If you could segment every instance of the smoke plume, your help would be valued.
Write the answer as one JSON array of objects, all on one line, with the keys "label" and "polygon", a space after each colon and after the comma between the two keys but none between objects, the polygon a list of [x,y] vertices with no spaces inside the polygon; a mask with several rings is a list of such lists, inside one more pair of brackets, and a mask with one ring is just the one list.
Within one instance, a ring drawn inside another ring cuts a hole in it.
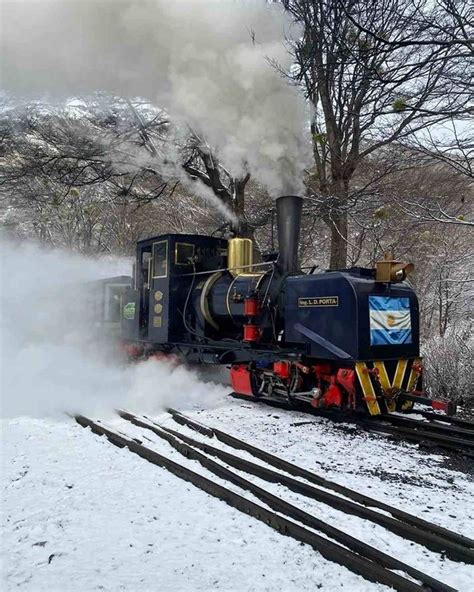
[{"label": "smoke plume", "polygon": [[102,90],[128,97],[144,97],[168,111],[176,122],[189,126],[205,139],[231,174],[237,177],[249,172],[275,196],[301,191],[302,172],[311,159],[305,102],[298,89],[290,85],[281,72],[288,72],[291,67],[291,57],[285,45],[285,39],[298,37],[300,32],[278,4],[268,4],[263,0],[37,0],[3,0],[2,11],[3,30],[0,42],[2,57],[2,88],[10,92],[33,96],[44,93],[54,97],[79,96],[84,93]]},{"label": "smoke plume", "polygon": [[61,416],[65,413],[108,413],[121,406],[149,413],[162,411],[167,404],[183,407],[198,403],[199,407],[220,404],[227,389],[199,379],[196,374],[184,367],[164,362],[150,361],[129,365],[122,361],[116,347],[101,336],[88,295],[89,281],[115,274],[129,274],[131,264],[127,261],[110,259],[95,260],[57,250],[45,250],[31,244],[19,245],[0,241],[0,396],[0,416],[9,417],[23,415],[44,417]]}]

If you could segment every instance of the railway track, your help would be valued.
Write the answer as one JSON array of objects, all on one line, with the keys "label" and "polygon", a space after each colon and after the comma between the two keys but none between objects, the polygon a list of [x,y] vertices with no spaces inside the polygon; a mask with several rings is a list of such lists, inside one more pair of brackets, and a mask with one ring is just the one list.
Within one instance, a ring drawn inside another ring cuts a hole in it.
[{"label": "railway track", "polygon": [[457,423],[452,423],[456,418],[448,416],[444,416],[445,421],[443,422],[438,419],[440,416],[436,415],[433,417],[429,414],[423,414],[427,421],[412,418],[408,416],[393,414],[388,414],[380,416],[385,420],[390,421],[392,424],[411,427],[420,430],[432,432],[437,434],[451,436],[462,440],[474,442],[474,423],[457,419]]},{"label": "railway track", "polygon": [[470,430],[470,431],[474,431],[474,421],[450,415],[427,411],[414,411],[434,423],[449,424],[453,425]]},{"label": "railway track", "polygon": [[[138,428],[152,432],[187,458],[197,461],[212,475],[251,494],[266,506],[261,505],[166,457],[143,444],[143,440],[132,437],[83,416],[77,416],[76,421],[84,427],[89,427],[94,433],[105,436],[115,445],[129,450],[148,461],[162,467],[230,505],[254,517],[283,534],[310,545],[327,559],[344,566],[367,579],[404,591],[453,591],[451,587],[389,555],[370,546],[275,495],[242,475],[253,475],[266,482],[279,483],[293,491],[347,513],[355,515],[380,525],[406,539],[418,543],[455,561],[474,564],[474,541],[468,538],[327,480],[321,476],[290,463],[224,432],[201,424],[170,408],[169,412],[176,424],[181,424],[206,437],[200,440],[159,424],[148,418],[125,411],[119,411],[120,417]],[[214,446],[206,438],[217,440],[233,449],[246,452],[269,465],[258,464]]]},{"label": "railway track", "polygon": [[[396,414],[386,414],[372,417],[368,417],[353,413],[342,413],[338,411],[311,409],[306,405],[291,406],[283,402],[269,399],[265,400],[255,397],[251,400],[269,405],[301,411],[310,415],[328,418],[338,423],[349,423],[357,425],[365,430],[416,443],[423,447],[437,448],[460,454],[468,458],[474,459],[474,422],[450,416],[444,416],[430,412],[419,412],[425,419],[421,420]],[[232,394],[237,398],[248,401],[250,398]]]},{"label": "railway track", "polygon": [[[235,449],[250,453],[254,457],[279,470],[278,476],[273,473],[271,481],[295,485],[284,473],[288,473],[292,476],[304,479],[317,486],[344,496],[356,504],[349,504],[338,496],[321,495],[319,501],[326,502],[333,507],[368,519],[410,539],[425,545],[434,550],[446,550],[445,543],[425,537],[425,533],[431,533],[466,547],[470,550],[468,558],[468,562],[472,561],[474,546],[474,540],[455,533],[422,519],[327,479],[322,476],[291,463],[220,430],[206,426],[173,409],[168,409],[174,420],[181,425],[186,426],[208,437],[214,437],[221,442]],[[320,493],[313,488],[307,487],[303,484],[302,490],[311,497]],[[376,508],[391,515],[396,521],[389,520],[385,515],[372,511],[368,508]],[[407,525],[416,530],[405,529],[401,524]],[[454,559],[465,560],[460,556],[453,556]],[[256,467],[257,474],[261,467]],[[226,460],[231,460],[228,455]]]},{"label": "railway track", "polygon": [[415,419],[394,414],[386,414],[375,418],[366,418],[357,420],[362,427],[370,431],[382,433],[417,443],[425,447],[438,448],[461,454],[469,458],[474,458],[474,425],[464,421],[462,428],[458,425],[442,423],[429,419],[428,421]]}]

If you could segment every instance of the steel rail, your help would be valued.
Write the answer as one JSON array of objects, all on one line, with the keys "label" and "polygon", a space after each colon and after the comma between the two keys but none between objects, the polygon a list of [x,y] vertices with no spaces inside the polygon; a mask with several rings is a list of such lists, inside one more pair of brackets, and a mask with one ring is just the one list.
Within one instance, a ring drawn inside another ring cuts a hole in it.
[{"label": "steel rail", "polygon": [[169,408],[167,410],[178,424],[186,426],[208,437],[213,437],[235,449],[243,450],[272,466],[291,475],[302,478],[316,485],[336,492],[366,507],[377,508],[389,514],[398,520],[426,532],[430,532],[434,534],[470,549],[474,549],[474,540],[432,523],[378,500],[331,481],[313,472],[294,464],[218,429],[210,427],[190,418],[176,410]]},{"label": "steel rail", "polygon": [[[438,424],[431,421],[425,421],[392,414],[384,414],[376,417],[377,420],[387,421],[394,425],[398,426],[411,428],[422,431],[428,431],[434,434],[445,435],[458,438],[462,440],[474,440],[474,430],[467,429],[463,427],[448,425]],[[469,443],[474,447],[474,441]]]},{"label": "steel rail", "polygon": [[[342,415],[338,412],[327,410],[321,412],[317,410],[311,414],[318,416],[328,418],[339,423],[352,423],[372,432],[382,433],[417,443],[421,445],[427,445],[431,444],[436,447],[458,453],[470,458],[474,458],[474,441],[469,433],[468,438],[459,438],[441,433],[440,427],[445,429],[447,427],[408,418],[407,419],[416,425],[393,425],[398,419],[401,424],[405,418],[388,414],[380,416],[368,417],[363,417],[351,414],[349,415]],[[427,426],[420,429],[421,426]]]},{"label": "steel rail", "polygon": [[[449,436],[432,431],[427,428],[426,430],[417,430],[416,427],[403,427],[390,424],[392,423],[380,421],[376,415],[374,418],[364,418],[351,415],[341,417],[339,413],[335,412],[326,412],[320,416],[330,419],[339,423],[352,423],[360,427],[365,430],[377,433],[381,433],[403,440],[417,443],[421,446],[431,446],[460,454],[468,458],[474,458],[474,441],[469,439],[463,439]],[[430,423],[425,425],[433,425]]]},{"label": "steel rail", "polygon": [[470,440],[453,437],[431,431],[427,429],[418,431],[417,427],[406,427],[389,424],[377,421],[368,420],[357,420],[362,426],[370,431],[381,432],[397,436],[403,436],[404,439],[420,443],[432,443],[437,446],[448,449],[470,456],[474,456],[474,441]]},{"label": "steel rail", "polygon": [[[233,393],[232,396],[241,400],[252,401],[275,407],[291,410],[301,411],[309,415],[326,418],[338,423],[352,423],[370,431],[382,433],[417,443],[421,445],[431,443],[437,447],[464,455],[469,458],[474,458],[474,441],[470,439],[457,438],[443,434],[430,432],[427,427],[423,432],[414,429],[400,427],[381,422],[378,415],[370,418],[353,413],[344,413],[327,409],[313,409],[305,402],[296,400],[300,405],[297,409],[287,401],[274,399],[244,396]],[[436,432],[441,426],[435,425],[434,430]],[[389,413],[381,417],[392,417]],[[435,424],[420,422],[430,426]],[[305,405],[303,410],[300,406]]]},{"label": "steel rail", "polygon": [[474,431],[474,421],[464,419],[457,417],[439,414],[434,412],[424,411],[415,411],[431,421],[439,422],[448,423],[458,426],[466,430]]},{"label": "steel rail", "polygon": [[279,483],[298,493],[315,500],[319,501],[348,514],[352,514],[376,523],[404,538],[419,543],[433,551],[446,554],[451,560],[474,564],[474,552],[471,548],[455,543],[450,539],[419,529],[386,515],[328,492],[318,489],[313,486],[283,474],[246,460],[158,424],[145,422],[135,415],[121,410],[121,417],[140,427],[151,430],[161,438],[169,439],[163,435],[163,431],[193,447],[218,458],[233,467],[273,483]]},{"label": "steel rail", "polygon": [[[90,428],[93,433],[106,437],[113,444],[121,448],[126,448],[151,463],[164,468],[184,480],[233,507],[259,520],[282,534],[309,545],[327,559],[345,567],[368,580],[389,586],[400,592],[426,592],[426,587],[401,576],[378,564],[347,549],[343,546],[327,539],[281,515],[275,511],[270,510],[191,470],[145,446],[138,440],[121,434],[89,418],[79,415],[74,418],[80,426]],[[454,592],[453,588],[436,580],[423,573],[423,581],[430,581],[433,592]],[[209,464],[214,463],[225,480],[230,476],[235,480],[238,476],[194,449],[194,456],[201,455]],[[262,494],[280,508],[288,507],[289,511],[292,507],[276,497],[262,490]],[[299,514],[301,510],[293,508],[294,512]],[[244,478],[238,478],[244,482]]]}]

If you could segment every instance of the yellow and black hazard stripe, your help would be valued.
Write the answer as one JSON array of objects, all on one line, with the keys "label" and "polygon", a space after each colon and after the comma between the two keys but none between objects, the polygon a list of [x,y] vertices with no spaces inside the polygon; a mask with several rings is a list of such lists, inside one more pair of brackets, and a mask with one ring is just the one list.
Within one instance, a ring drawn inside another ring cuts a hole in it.
[{"label": "yellow and black hazard stripe", "polygon": [[[421,359],[417,358],[412,360],[402,359],[395,361],[357,362],[355,367],[364,400],[371,415],[378,415],[386,409],[381,408],[381,402],[384,401],[382,407],[386,407],[388,411],[394,411],[396,408],[396,395],[401,391],[409,392],[413,391],[418,381],[420,375],[421,365]],[[407,402],[408,406],[412,406],[412,403]]]},{"label": "yellow and black hazard stripe", "polygon": [[417,385],[421,373],[422,361],[420,358],[415,358],[412,363],[407,385],[406,387],[406,391],[409,392],[413,391]]},{"label": "yellow and black hazard stripe", "polygon": [[377,415],[381,413],[380,407],[376,395],[367,364],[364,362],[357,362],[355,367],[358,379],[361,386],[364,400],[366,403],[369,411],[371,415]]}]

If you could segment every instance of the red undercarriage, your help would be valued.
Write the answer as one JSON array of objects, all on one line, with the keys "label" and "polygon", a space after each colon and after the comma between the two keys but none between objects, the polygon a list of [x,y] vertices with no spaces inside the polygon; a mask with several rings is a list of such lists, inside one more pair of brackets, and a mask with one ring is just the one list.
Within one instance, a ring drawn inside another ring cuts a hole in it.
[{"label": "red undercarriage", "polygon": [[[280,386],[279,394],[288,393],[299,398],[300,393],[304,395],[306,400],[315,408],[322,408],[355,409],[361,406],[365,407],[365,401],[369,398],[364,396],[355,370],[350,368],[338,368],[324,362],[306,366],[299,363],[283,361],[274,362],[273,367],[264,370],[252,369],[243,364],[232,366],[230,372],[232,387],[235,393],[249,397],[271,395],[263,381],[269,384],[273,383]],[[399,394],[399,402],[404,402],[404,407],[399,407],[400,410],[411,409],[414,403],[419,403],[450,414],[455,413],[455,406],[448,400],[429,398],[425,392],[415,390],[408,393]],[[378,369],[365,369],[377,381]],[[393,395],[387,390],[386,395],[389,401]],[[387,410],[395,409],[387,406]]]},{"label": "red undercarriage", "polygon": [[[344,402],[344,394],[350,407],[355,407],[356,383],[356,375],[354,369],[340,368],[332,370],[331,365],[327,363],[321,363],[311,366],[283,361],[273,363],[272,373],[281,384],[288,385],[291,379],[290,374],[292,370],[291,365],[299,372],[301,382],[311,383],[315,395],[310,402],[313,407],[341,407]],[[245,365],[233,365],[230,371],[232,387],[237,394],[252,396],[257,394],[255,386],[252,382],[252,371]]]}]

